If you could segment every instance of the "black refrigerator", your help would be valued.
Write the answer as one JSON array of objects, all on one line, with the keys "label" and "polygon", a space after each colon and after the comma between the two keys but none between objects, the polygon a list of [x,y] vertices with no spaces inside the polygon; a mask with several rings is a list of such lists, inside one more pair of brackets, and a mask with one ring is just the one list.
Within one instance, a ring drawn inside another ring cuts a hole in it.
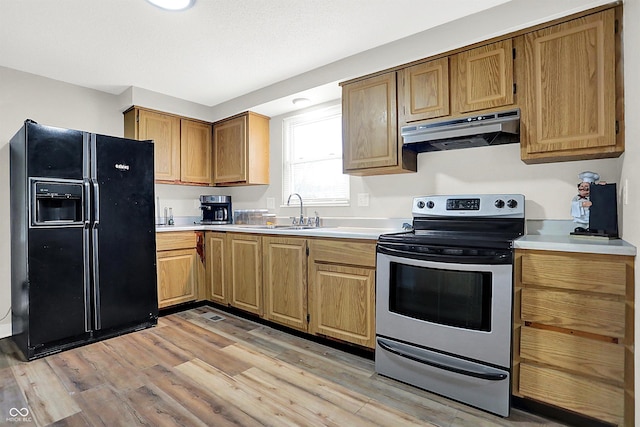
[{"label": "black refrigerator", "polygon": [[28,361],[33,359],[98,340],[155,325],[158,317],[154,204],[154,155],[152,141],[138,141],[41,125],[28,119],[10,142],[11,222],[12,337]]}]

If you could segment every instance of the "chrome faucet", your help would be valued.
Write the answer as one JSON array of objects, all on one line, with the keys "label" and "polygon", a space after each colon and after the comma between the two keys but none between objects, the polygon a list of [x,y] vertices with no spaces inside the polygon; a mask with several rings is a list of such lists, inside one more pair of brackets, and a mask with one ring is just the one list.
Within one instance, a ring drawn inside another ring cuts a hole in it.
[{"label": "chrome faucet", "polygon": [[[303,210],[303,202],[301,196],[297,193],[292,193],[288,198],[287,202],[287,206],[290,206],[291,197],[295,195],[299,198],[300,202],[300,210],[299,225],[303,225],[304,221]],[[295,223],[295,217],[294,219],[294,225]]]}]

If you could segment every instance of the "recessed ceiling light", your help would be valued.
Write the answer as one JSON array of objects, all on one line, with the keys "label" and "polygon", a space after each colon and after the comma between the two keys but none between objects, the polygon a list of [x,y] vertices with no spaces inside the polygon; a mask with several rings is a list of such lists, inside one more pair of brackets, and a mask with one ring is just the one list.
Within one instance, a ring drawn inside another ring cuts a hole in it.
[{"label": "recessed ceiling light", "polygon": [[195,0],[146,0],[150,3],[156,6],[165,10],[175,11],[179,11],[187,9],[191,7],[195,2]]},{"label": "recessed ceiling light", "polygon": [[302,107],[310,105],[311,101],[307,98],[296,98],[292,100],[292,103],[297,106]]}]

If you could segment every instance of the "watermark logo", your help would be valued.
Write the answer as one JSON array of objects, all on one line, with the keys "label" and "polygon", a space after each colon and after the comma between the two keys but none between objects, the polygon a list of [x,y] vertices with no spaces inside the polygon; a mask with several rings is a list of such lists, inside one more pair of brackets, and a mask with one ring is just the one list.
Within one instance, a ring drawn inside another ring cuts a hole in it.
[{"label": "watermark logo", "polygon": [[29,414],[29,409],[24,407],[20,408],[12,407],[9,411],[9,417],[6,418],[6,422],[32,422],[32,418]]}]

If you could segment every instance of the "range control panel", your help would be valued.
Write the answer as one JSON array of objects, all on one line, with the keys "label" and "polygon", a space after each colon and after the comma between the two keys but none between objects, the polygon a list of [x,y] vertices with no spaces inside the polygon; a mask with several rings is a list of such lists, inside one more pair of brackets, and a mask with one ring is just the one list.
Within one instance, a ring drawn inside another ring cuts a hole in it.
[{"label": "range control panel", "polygon": [[431,216],[454,217],[466,216],[469,217],[501,217],[524,218],[525,199],[523,194],[483,194],[481,195],[438,195],[418,197],[414,198],[412,212],[414,216]]}]

